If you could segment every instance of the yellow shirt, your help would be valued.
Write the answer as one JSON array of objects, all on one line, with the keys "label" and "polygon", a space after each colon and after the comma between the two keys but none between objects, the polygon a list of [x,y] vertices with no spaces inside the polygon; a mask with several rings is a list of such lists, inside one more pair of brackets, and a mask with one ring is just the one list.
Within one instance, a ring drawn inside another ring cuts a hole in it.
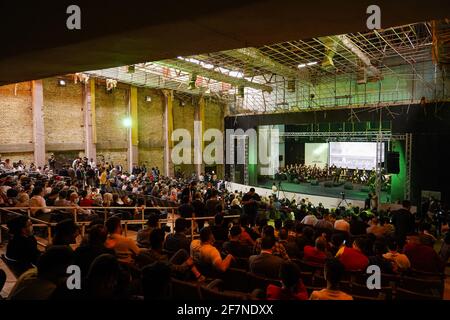
[{"label": "yellow shirt", "polygon": [[353,300],[352,296],[349,295],[344,292],[337,290],[323,289],[319,291],[314,291],[311,293],[310,300]]}]

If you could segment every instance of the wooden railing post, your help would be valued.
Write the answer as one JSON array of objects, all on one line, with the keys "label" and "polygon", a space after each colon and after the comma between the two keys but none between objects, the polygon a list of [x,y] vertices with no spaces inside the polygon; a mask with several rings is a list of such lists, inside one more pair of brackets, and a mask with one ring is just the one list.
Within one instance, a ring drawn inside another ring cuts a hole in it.
[{"label": "wooden railing post", "polygon": [[47,225],[48,233],[48,245],[51,245],[52,243],[52,236],[51,225],[49,224]]},{"label": "wooden railing post", "polygon": [[194,218],[191,217],[191,241],[193,240],[194,234]]},{"label": "wooden railing post", "polygon": [[124,236],[127,237],[128,227],[128,221],[125,221]]}]

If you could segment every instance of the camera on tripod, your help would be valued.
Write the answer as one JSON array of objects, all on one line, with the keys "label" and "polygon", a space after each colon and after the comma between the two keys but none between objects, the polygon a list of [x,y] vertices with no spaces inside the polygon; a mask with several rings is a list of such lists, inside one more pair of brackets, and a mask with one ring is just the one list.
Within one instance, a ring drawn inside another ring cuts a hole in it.
[{"label": "camera on tripod", "polygon": [[341,196],[342,200],[345,200],[345,192],[341,192]]}]

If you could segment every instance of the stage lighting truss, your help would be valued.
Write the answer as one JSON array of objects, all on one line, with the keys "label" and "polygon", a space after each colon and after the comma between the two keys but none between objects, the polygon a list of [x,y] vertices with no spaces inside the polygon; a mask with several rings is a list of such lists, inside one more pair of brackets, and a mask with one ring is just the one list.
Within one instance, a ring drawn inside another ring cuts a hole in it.
[{"label": "stage lighting truss", "polygon": [[[422,22],[387,28],[376,31],[361,32],[284,42],[256,48],[252,47],[136,64],[134,73],[128,73],[126,68],[115,68],[85,72],[94,76],[113,79],[138,86],[166,89],[185,95],[211,97],[234,107],[230,109],[231,114],[270,112],[303,111],[329,109],[380,107],[419,103],[421,97],[408,90],[398,90],[405,82],[415,81],[416,91],[420,89],[436,99],[448,99],[447,93],[441,90],[443,75],[442,70],[433,63],[432,49],[434,41],[449,33],[450,28],[448,23],[440,21],[438,23]],[[435,50],[441,61],[445,62],[446,52]],[[435,75],[436,83],[426,80],[425,75],[429,73]],[[198,75],[195,87],[189,84],[193,73]],[[389,78],[388,85],[376,85],[384,78]]]}]

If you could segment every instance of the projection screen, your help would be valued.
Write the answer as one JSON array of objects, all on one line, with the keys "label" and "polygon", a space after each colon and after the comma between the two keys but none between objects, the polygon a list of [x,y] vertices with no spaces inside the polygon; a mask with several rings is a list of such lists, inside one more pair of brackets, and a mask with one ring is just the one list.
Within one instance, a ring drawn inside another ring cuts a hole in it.
[{"label": "projection screen", "polygon": [[[338,167],[353,169],[363,169],[370,170],[376,167],[377,143],[373,142],[329,142],[329,165],[335,165]],[[382,161],[384,161],[384,144],[382,144],[381,152],[382,154]]]}]

